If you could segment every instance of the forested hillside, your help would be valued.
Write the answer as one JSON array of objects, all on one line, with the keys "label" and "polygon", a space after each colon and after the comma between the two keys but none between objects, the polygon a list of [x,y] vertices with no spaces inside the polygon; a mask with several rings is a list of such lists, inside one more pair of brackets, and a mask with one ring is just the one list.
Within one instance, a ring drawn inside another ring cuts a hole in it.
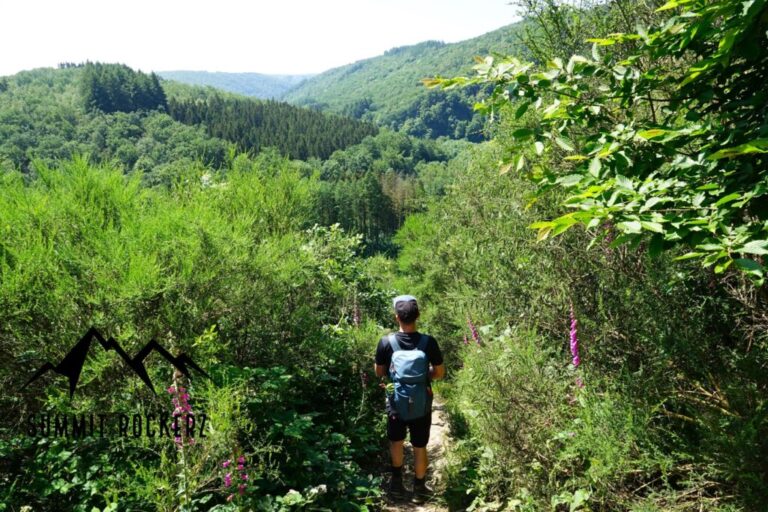
[{"label": "forested hillside", "polygon": [[[513,46],[474,48],[486,57],[458,64],[461,45],[429,43],[346,68],[351,78],[389,61],[435,78],[407,102],[405,92],[362,103],[357,90],[337,91],[335,110],[360,105],[360,117],[374,121],[449,90],[456,101],[485,90],[477,108],[492,128],[483,142],[415,137],[405,120],[401,131],[205,88],[166,83],[123,66],[91,64],[31,71],[0,79],[0,394],[0,511],[235,511],[626,512],[763,512],[768,502],[768,208],[768,0],[546,1],[519,0],[521,50]],[[414,457],[408,454],[401,469],[391,467],[384,402],[392,386],[374,373],[374,353],[381,336],[394,331],[392,298],[405,292],[419,298],[418,332],[431,334],[440,346],[448,376],[433,387],[450,435],[442,458],[429,464],[429,490],[413,493]],[[260,123],[268,118],[288,147],[264,149]],[[320,131],[330,146],[301,143],[306,127]],[[382,83],[390,87],[397,70],[380,69]],[[390,484],[395,474],[407,475],[405,492]],[[432,70],[417,55],[432,54]]]},{"label": "forested hillside", "polygon": [[233,142],[241,149],[257,153],[266,148],[277,148],[281,153],[297,159],[318,158],[325,159],[337,150],[359,142],[367,136],[375,134],[378,130],[374,125],[345,117],[322,113],[271,100],[255,100],[248,98],[228,97],[213,93],[205,97],[185,100],[171,98],[168,107],[168,113],[175,120],[188,125],[203,126],[209,135]]},{"label": "forested hillside", "polygon": [[468,71],[471,67],[475,56],[487,54],[491,51],[522,53],[519,38],[520,24],[507,26],[479,37],[457,43],[446,44],[438,41],[428,41],[416,45],[393,48],[381,56],[360,61],[322,73],[305,81],[287,93],[283,99],[294,104],[340,113],[376,122],[417,136],[463,138],[475,141],[483,140],[483,121],[471,109],[480,89],[458,91],[449,93],[426,90],[421,83],[422,79],[437,75],[452,76]]},{"label": "forested hillside", "polygon": [[161,71],[157,74],[165,79],[191,85],[208,86],[246,96],[251,96],[262,99],[280,99],[285,93],[313,75],[272,75],[257,73],[241,73],[194,71],[183,71]]},{"label": "forested hillside", "polygon": [[150,183],[168,182],[179,171],[199,163],[205,167],[220,168],[230,153],[230,146],[254,153],[273,146],[283,154],[299,158],[326,157],[334,151],[359,142],[377,130],[370,124],[271,101],[263,101],[176,84],[163,88],[156,76],[136,72],[125,66],[110,64],[88,63],[84,65],[66,65],[59,69],[42,69],[24,72],[4,79],[0,99],[0,159],[27,171],[35,158],[49,163],[78,154],[89,154],[94,161],[116,161],[128,171],[142,171]]}]

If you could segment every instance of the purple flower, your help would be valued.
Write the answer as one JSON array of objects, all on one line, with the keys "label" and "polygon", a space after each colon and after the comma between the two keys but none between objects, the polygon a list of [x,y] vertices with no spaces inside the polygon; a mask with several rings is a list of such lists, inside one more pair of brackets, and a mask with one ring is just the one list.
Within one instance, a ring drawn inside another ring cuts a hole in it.
[{"label": "purple flower", "polygon": [[470,317],[468,316],[467,318],[467,322],[472,335],[473,340],[475,341],[477,345],[481,345],[481,340],[478,332]]},{"label": "purple flower", "polygon": [[244,472],[241,476],[242,480],[248,480],[248,475],[245,473]]},{"label": "purple flower", "polygon": [[574,367],[578,367],[580,364],[579,350],[577,332],[577,326],[578,322],[575,316],[573,305],[571,303],[570,310],[570,347],[571,353],[573,358],[572,361]]},{"label": "purple flower", "polygon": [[239,494],[242,496],[245,492],[246,488],[246,484],[239,484],[238,489]]},{"label": "purple flower", "polygon": [[241,464],[245,464],[245,460],[246,461],[244,456],[240,456],[237,460],[237,462]]},{"label": "purple flower", "polygon": [[229,459],[221,463],[222,468],[227,468],[231,463],[231,459],[230,461]]},{"label": "purple flower", "polygon": [[224,483],[226,487],[230,487],[232,483],[232,480],[231,473],[227,473],[224,477]]}]

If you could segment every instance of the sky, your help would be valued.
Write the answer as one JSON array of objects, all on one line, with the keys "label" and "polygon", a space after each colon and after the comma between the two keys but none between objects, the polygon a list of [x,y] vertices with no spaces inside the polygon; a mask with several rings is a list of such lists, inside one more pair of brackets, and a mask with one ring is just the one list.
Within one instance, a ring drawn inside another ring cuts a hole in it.
[{"label": "sky", "polygon": [[475,37],[515,21],[514,9],[507,0],[217,0],[139,0],[125,1],[101,0],[0,0],[0,77],[36,67],[55,67],[58,63],[92,61],[123,63],[143,71],[196,70],[282,74],[316,73],[362,59],[379,55],[390,48],[431,40],[454,42]]}]

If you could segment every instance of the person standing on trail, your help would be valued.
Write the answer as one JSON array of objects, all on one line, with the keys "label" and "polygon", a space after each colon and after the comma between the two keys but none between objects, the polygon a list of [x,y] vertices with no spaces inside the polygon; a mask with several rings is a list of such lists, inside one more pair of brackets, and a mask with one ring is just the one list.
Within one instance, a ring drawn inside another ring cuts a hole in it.
[{"label": "person standing on trail", "polygon": [[431,423],[432,399],[431,381],[443,378],[445,374],[442,353],[434,337],[417,332],[416,323],[419,316],[419,310],[416,298],[410,295],[402,295],[392,299],[396,319],[399,325],[399,331],[382,337],[377,346],[375,358],[375,372],[378,377],[388,376],[392,382],[388,387],[386,404],[387,420],[387,435],[390,442],[391,470],[390,492],[399,496],[405,493],[402,476],[404,440],[408,429],[414,454],[414,499],[421,500],[432,491],[426,487],[425,479],[428,463],[426,447],[429,439]]}]

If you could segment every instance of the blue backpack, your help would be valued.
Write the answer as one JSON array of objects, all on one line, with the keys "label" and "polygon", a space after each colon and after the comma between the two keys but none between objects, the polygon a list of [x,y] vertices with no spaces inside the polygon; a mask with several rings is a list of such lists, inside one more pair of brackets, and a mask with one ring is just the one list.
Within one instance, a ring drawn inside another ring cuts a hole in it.
[{"label": "blue backpack", "polygon": [[394,391],[389,397],[392,408],[403,421],[409,421],[426,416],[430,411],[431,403],[428,391],[429,375],[429,363],[426,351],[428,337],[423,334],[414,350],[403,350],[396,338],[395,334],[390,334],[388,339],[393,351],[389,372],[390,378],[394,385]]}]

